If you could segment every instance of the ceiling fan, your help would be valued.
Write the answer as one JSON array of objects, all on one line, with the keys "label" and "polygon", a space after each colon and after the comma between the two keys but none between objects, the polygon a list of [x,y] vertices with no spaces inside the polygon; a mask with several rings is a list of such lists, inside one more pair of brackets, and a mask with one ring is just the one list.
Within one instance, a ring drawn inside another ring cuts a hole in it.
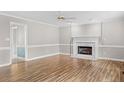
[{"label": "ceiling fan", "polygon": [[57,15],[57,20],[62,21],[72,21],[76,19],[75,17],[66,17],[63,15],[62,14],[60,11],[58,17]]},{"label": "ceiling fan", "polygon": [[58,16],[57,19],[60,20],[75,20],[77,18],[73,17],[68,17],[62,16]]}]

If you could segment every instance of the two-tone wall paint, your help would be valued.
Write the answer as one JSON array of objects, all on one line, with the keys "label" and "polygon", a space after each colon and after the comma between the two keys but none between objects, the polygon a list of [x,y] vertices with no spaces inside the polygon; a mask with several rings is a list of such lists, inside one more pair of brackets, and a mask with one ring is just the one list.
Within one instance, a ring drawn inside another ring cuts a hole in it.
[{"label": "two-tone wall paint", "polygon": [[2,66],[6,65],[11,64],[10,57],[10,42],[11,44],[10,39],[10,22],[15,22],[23,24],[26,24],[28,28],[27,29],[27,42],[28,52],[28,56],[27,60],[33,59],[41,57],[53,55],[59,53],[59,30],[58,32],[59,28],[58,27],[50,24],[42,23],[36,21],[25,19],[17,18],[5,15],[0,15],[0,66]]},{"label": "two-tone wall paint", "polygon": [[73,26],[60,27],[60,28],[56,26],[48,24],[25,19],[17,18],[5,15],[0,15],[0,66],[6,65],[10,64],[10,22],[16,22],[20,23],[25,24],[28,26],[27,33],[28,31],[27,38],[28,46],[27,44],[28,50],[28,58],[29,60],[43,57],[57,54],[61,53],[65,54],[69,54],[70,52],[70,43],[71,37],[80,36],[99,36],[100,38],[99,53],[99,57],[110,58],[124,60],[124,35],[124,23],[123,21],[111,22],[102,23],[102,25],[100,24],[93,24],[87,25]]},{"label": "two-tone wall paint", "polygon": [[[114,21],[112,22],[107,22],[100,24],[102,23],[96,24],[79,25],[75,25],[71,26],[71,30],[70,31],[70,26],[62,27],[60,29],[60,45],[61,43],[60,49],[61,51],[60,52],[65,54],[69,54],[70,52],[70,45],[69,47],[70,42],[69,42],[71,38],[68,37],[72,37],[70,36],[71,34],[73,38],[74,37],[85,37],[83,36],[88,37],[99,37],[99,57],[101,58],[105,58],[109,59],[107,58],[118,60],[123,60],[124,62],[124,22],[122,21]],[[66,45],[63,45],[64,44]]]}]

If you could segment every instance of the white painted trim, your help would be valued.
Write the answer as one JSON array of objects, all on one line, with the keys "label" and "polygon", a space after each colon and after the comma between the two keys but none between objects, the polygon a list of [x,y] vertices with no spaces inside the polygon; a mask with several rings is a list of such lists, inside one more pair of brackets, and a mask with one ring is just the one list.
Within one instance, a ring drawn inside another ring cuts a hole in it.
[{"label": "white painted trim", "polygon": [[12,51],[13,37],[13,32],[12,25],[14,24],[24,26],[25,38],[25,46],[24,44],[25,50],[25,60],[26,60],[28,56],[28,52],[27,43],[28,45],[27,40],[27,35],[28,37],[27,32],[27,24],[17,23],[19,22],[12,22],[14,21],[10,22],[10,62],[12,63],[13,56],[12,58],[13,55],[12,54],[13,51]]},{"label": "white painted trim", "polygon": [[97,47],[109,48],[109,47],[112,48],[124,48],[124,45],[100,45]]},{"label": "white painted trim", "polygon": [[[25,24],[24,23],[20,23],[12,21],[11,20],[10,24],[14,24],[24,26]],[[13,27],[13,29],[18,29],[15,27]]]},{"label": "white painted trim", "polygon": [[[40,45],[29,45],[26,47],[31,48],[36,47],[40,47],[53,46],[62,46],[60,45],[65,46],[71,46],[69,45],[71,44],[42,44]],[[124,48],[124,46],[120,45],[99,45],[97,46],[103,48],[101,47],[105,48],[103,47],[108,48],[110,48],[108,47],[113,48]],[[0,50],[9,50],[11,48],[9,47],[0,47]],[[25,47],[23,46],[17,46],[20,47]],[[73,46],[73,44],[71,45],[72,46]]]},{"label": "white painted trim", "polygon": [[98,57],[98,59],[110,60],[115,61],[119,61],[124,62],[124,59],[118,59],[114,58],[102,57]]},{"label": "white painted trim", "polygon": [[[61,54],[62,55],[71,55],[68,53],[52,53],[54,54],[50,54],[42,56],[32,58],[24,60],[27,61],[34,60],[43,58],[52,56]],[[119,61],[124,62],[124,59],[118,59],[112,58],[102,57],[98,57],[98,59],[110,60],[115,61]],[[0,67],[11,65],[11,62],[7,64],[0,65]],[[72,57],[73,57],[73,56],[72,55]]]},{"label": "white painted trim", "polygon": [[91,36],[86,35],[82,36],[72,36],[72,38],[100,38],[100,36]]},{"label": "white painted trim", "polygon": [[42,44],[40,45],[28,45],[28,48],[41,47],[54,46],[59,46],[59,44]]},{"label": "white painted trim", "polygon": [[28,27],[26,23],[24,27],[25,33],[25,60],[27,60],[28,56]]},{"label": "white painted trim", "polygon": [[[119,61],[124,62],[124,59],[118,59],[114,58],[102,57],[98,57],[98,59],[110,60],[115,61]],[[66,55],[71,55],[68,53],[61,53],[59,54]],[[73,57],[73,56],[72,55],[72,57]]]},{"label": "white painted trim", "polygon": [[64,55],[71,55],[68,53],[61,53],[63,52],[59,53],[59,54]]},{"label": "white painted trim", "polygon": [[[124,45],[98,45],[98,47],[105,48],[124,48]],[[70,44],[60,44],[58,45],[70,46]],[[73,47],[73,44],[72,45]]]},{"label": "white painted trim", "polygon": [[11,65],[10,61],[9,63],[0,65],[0,67],[2,67],[6,66]]},{"label": "white painted trim", "polygon": [[0,50],[10,50],[10,47],[0,47]]},{"label": "white painted trim", "polygon": [[[103,48],[101,47],[105,48],[103,47],[108,48],[110,48],[108,47],[113,48],[124,48],[124,45],[99,45],[97,46]],[[70,44],[60,44],[58,45],[70,46]],[[73,44],[72,45],[73,47]]]},{"label": "white painted trim", "polygon": [[21,57],[17,57],[17,59],[25,60],[25,58]]},{"label": "white painted trim", "polygon": [[[69,45],[71,44],[44,44],[40,45],[29,45],[26,47],[31,48],[36,47],[40,47],[53,46],[71,46]],[[124,48],[124,46],[118,45],[100,45],[97,47],[102,47],[100,48],[104,47],[102,48],[106,47],[104,48],[110,48],[108,47],[113,48]],[[9,50],[11,48],[9,47],[0,47],[0,50]],[[25,47],[23,46],[17,46],[20,47]],[[71,45],[72,46],[73,46],[73,44]]]},{"label": "white painted trim", "polygon": [[73,44],[60,44],[58,45],[67,46],[71,46],[69,45],[73,46]]},{"label": "white painted trim", "polygon": [[28,21],[35,22],[36,23],[43,24],[56,27],[58,28],[59,26],[47,23],[40,21],[35,20],[22,17],[20,17],[13,15],[1,12],[0,11],[0,15],[8,16],[11,17],[23,20]]},{"label": "white painted trim", "polygon": [[40,56],[32,58],[27,59],[26,61],[34,60],[42,58],[48,57],[56,55],[59,55],[59,53],[52,53],[54,54],[43,55],[45,56]]},{"label": "white painted trim", "polygon": [[[28,45],[28,48],[33,48],[40,47],[44,47],[57,46],[69,46],[71,45],[69,44],[43,44],[39,45]],[[72,44],[71,44],[72,47],[74,45]]]},{"label": "white painted trim", "polygon": [[12,51],[13,53],[12,48],[12,41],[13,37],[12,36],[12,32],[11,23],[9,23],[10,35],[9,33],[10,37],[10,51],[9,56],[10,54],[10,58],[9,61],[11,65],[12,63]]}]

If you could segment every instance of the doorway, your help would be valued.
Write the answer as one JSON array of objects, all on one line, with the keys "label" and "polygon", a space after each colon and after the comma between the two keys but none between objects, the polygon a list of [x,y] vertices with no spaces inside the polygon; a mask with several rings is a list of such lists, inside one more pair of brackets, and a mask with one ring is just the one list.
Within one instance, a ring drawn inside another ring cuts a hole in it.
[{"label": "doorway", "polygon": [[27,49],[28,51],[27,46],[27,25],[19,23],[14,22],[10,22],[10,39],[11,37],[10,42],[10,48],[11,46],[10,57],[11,63],[23,62],[24,61],[27,59],[27,52],[28,54]]}]

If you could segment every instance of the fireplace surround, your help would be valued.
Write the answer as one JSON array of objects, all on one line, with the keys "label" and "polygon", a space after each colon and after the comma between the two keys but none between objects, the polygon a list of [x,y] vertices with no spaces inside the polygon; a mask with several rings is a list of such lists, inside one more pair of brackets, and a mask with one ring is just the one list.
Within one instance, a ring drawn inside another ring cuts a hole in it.
[{"label": "fireplace surround", "polygon": [[98,38],[85,38],[87,37],[83,38],[85,37],[82,37],[78,38],[74,38],[73,45],[73,56],[72,54],[73,57],[85,59],[96,60],[98,59]]}]

